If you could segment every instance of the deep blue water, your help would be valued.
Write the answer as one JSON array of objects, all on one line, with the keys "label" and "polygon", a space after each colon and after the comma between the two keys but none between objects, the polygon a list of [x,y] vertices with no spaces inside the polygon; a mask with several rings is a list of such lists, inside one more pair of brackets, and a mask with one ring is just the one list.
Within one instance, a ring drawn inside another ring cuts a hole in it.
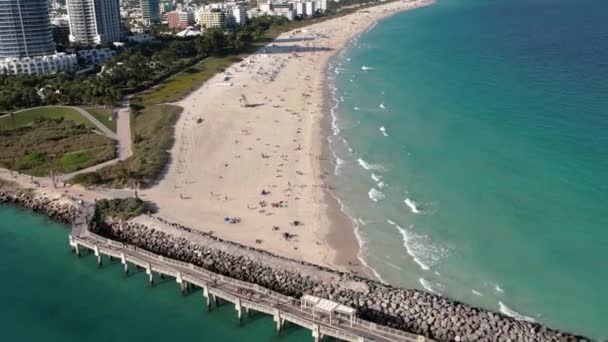
[{"label": "deep blue water", "polygon": [[399,14],[382,22],[356,40],[333,63],[336,126],[338,134],[330,137],[331,147],[339,160],[335,180],[340,198],[355,221],[364,244],[364,258],[385,280],[407,286],[424,288],[472,303],[594,337],[608,337],[608,255],[608,38],[608,0],[444,0],[428,8]]}]

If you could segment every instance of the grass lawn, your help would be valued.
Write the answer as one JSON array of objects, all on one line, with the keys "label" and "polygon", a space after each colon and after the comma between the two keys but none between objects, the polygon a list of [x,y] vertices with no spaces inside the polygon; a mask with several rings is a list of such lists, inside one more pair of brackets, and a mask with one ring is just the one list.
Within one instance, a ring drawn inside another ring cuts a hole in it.
[{"label": "grass lawn", "polygon": [[62,173],[68,173],[83,169],[114,158],[116,154],[115,142],[108,138],[92,132],[85,126],[68,120],[58,119],[38,119],[31,125],[11,130],[0,130],[0,166],[35,176],[48,176],[51,171]]},{"label": "grass lawn", "polygon": [[133,148],[133,156],[126,160],[94,172],[77,175],[71,180],[75,183],[80,183],[86,185],[106,185],[117,187],[134,186],[138,183],[143,186],[149,186],[156,180],[166,166],[169,159],[169,150],[173,144],[173,139],[174,126],[181,112],[181,107],[169,105],[151,105],[138,112],[132,112]]},{"label": "grass lawn", "polygon": [[94,124],[84,117],[77,111],[71,108],[55,107],[42,107],[29,109],[15,113],[11,116],[7,116],[0,118],[0,130],[9,130],[29,125],[39,118],[47,118],[54,119],[63,118],[79,124],[82,124],[89,128],[95,128]]},{"label": "grass lawn", "polygon": [[224,70],[234,63],[240,60],[239,56],[232,55],[225,57],[209,57],[163,82],[154,88],[135,97],[145,106],[156,104],[176,102],[183,98],[189,93],[197,89],[206,81],[215,75],[215,74]]},{"label": "grass lawn", "polygon": [[108,108],[92,106],[81,107],[88,112],[103,124],[115,133],[117,129],[117,125],[116,120],[109,121],[109,118],[112,113],[112,109]]}]

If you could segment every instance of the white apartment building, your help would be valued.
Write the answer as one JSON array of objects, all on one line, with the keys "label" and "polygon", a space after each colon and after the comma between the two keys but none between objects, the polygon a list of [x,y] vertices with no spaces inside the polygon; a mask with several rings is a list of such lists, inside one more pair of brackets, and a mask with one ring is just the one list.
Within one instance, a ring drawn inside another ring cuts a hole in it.
[{"label": "white apartment building", "polygon": [[247,17],[247,10],[242,6],[235,6],[231,8],[231,13],[234,18],[235,23],[238,25],[242,25],[246,23]]},{"label": "white apartment building", "polygon": [[98,65],[112,58],[116,55],[116,51],[108,48],[104,48],[100,49],[93,49],[81,50],[77,51],[77,54],[80,59],[84,61],[85,64],[90,65]]},{"label": "white apartment building", "polygon": [[307,1],[305,4],[305,11],[307,16],[311,16],[315,14],[316,12],[316,3],[312,1]]},{"label": "white apartment building", "polygon": [[226,14],[222,10],[218,9],[204,9],[198,12],[198,21],[201,26],[206,29],[213,28],[221,28],[225,27],[226,23]]},{"label": "white apartment building", "polygon": [[67,70],[68,71],[75,70],[78,64],[77,57],[73,54],[58,53],[51,55],[17,58],[0,58],[0,73],[13,74],[26,74],[33,75],[52,74]]}]

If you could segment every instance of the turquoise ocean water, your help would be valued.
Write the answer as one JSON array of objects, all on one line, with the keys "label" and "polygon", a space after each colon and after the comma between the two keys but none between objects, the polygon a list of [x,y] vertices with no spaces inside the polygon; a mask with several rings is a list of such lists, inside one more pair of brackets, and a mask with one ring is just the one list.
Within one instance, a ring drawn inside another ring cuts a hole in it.
[{"label": "turquoise ocean water", "polygon": [[[398,15],[383,21],[357,39],[333,61],[335,134],[330,137],[330,147],[339,160],[334,181],[345,210],[356,220],[365,259],[383,279],[403,286],[424,288],[470,303],[544,322],[552,326],[596,337],[608,337],[608,271],[606,251],[608,244],[608,134],[608,1],[594,0],[444,0],[431,7]],[[143,273],[124,278],[119,265],[107,265],[97,271],[94,258],[76,258],[67,247],[67,229],[40,216],[8,207],[0,207],[0,337],[7,341],[128,341],[209,340],[232,341],[311,340],[308,330],[290,329],[276,338],[271,317],[255,316],[239,329],[232,305],[225,305],[211,314],[205,312],[200,292],[183,298],[172,279],[148,288]]]},{"label": "turquoise ocean water", "polygon": [[273,318],[259,314],[245,320],[243,326],[239,327],[233,305],[227,303],[207,314],[201,291],[196,291],[184,297],[173,279],[158,280],[153,288],[147,287],[147,278],[143,272],[124,278],[121,263],[109,264],[106,258],[104,268],[98,270],[94,256],[78,258],[69,249],[67,227],[54,223],[42,216],[9,207],[0,206],[0,273],[2,277],[0,284],[0,340],[5,341],[87,342],[131,341],[311,341],[310,331],[289,326],[280,337],[275,337]]},{"label": "turquoise ocean water", "polygon": [[597,338],[608,337],[608,0],[441,0],[434,6],[390,17],[350,43],[350,47],[334,59],[329,73],[333,79],[333,133],[328,140],[337,161],[334,182],[345,211],[356,221],[365,261],[386,281],[409,287],[424,288],[459,300]]}]

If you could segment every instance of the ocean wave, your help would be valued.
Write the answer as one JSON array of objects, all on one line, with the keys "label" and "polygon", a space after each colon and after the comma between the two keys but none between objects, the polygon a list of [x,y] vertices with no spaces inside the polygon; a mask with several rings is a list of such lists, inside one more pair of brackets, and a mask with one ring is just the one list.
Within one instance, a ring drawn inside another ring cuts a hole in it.
[{"label": "ocean wave", "polygon": [[373,70],[374,69],[373,67],[363,66],[362,65],[361,70],[365,71],[369,70]]},{"label": "ocean wave", "polygon": [[381,181],[377,183],[377,186],[381,189],[385,188],[387,186],[385,182]]},{"label": "ocean wave", "polygon": [[495,286],[495,290],[500,293],[504,293],[504,291],[497,283]]},{"label": "ocean wave", "polygon": [[530,322],[534,322],[536,321],[532,318],[528,316],[523,315],[519,313],[505,305],[502,301],[499,301],[499,304],[500,312],[506,315],[519,320],[522,320]]},{"label": "ocean wave", "polygon": [[403,244],[407,252],[420,267],[423,270],[428,270],[438,264],[443,258],[447,256],[448,252],[445,248],[434,243],[426,236],[412,231],[413,225],[409,226],[409,230],[400,226],[392,220],[388,219],[387,222],[397,228],[401,235],[402,236]]},{"label": "ocean wave", "polygon": [[369,198],[375,202],[377,202],[385,198],[385,195],[380,191],[375,188],[373,188],[369,190],[368,194]]},{"label": "ocean wave", "polygon": [[475,295],[479,296],[483,296],[483,295],[482,293],[477,291],[474,289],[472,289],[472,293]]},{"label": "ocean wave", "polygon": [[387,109],[387,107],[383,104],[385,103],[381,103],[379,106],[379,108],[383,109]]},{"label": "ocean wave", "polygon": [[412,212],[416,214],[421,213],[420,206],[417,202],[414,201],[409,198],[406,198],[404,201],[405,204],[409,207]]},{"label": "ocean wave", "polygon": [[366,170],[384,171],[385,170],[383,166],[379,164],[371,164],[365,161],[364,159],[360,158],[357,161],[359,164],[360,165]]},{"label": "ocean wave", "polygon": [[434,289],[430,282],[425,279],[421,277],[420,279],[419,277],[419,282],[423,287],[425,289],[429,292],[436,294],[440,294],[439,293],[435,288]]},{"label": "ocean wave", "polygon": [[386,131],[386,128],[383,126],[382,125],[379,129],[386,138],[388,135]]},{"label": "ocean wave", "polygon": [[339,171],[341,166],[344,164],[344,160],[341,159],[337,157],[335,157],[335,166],[334,173],[337,177],[339,175]]},{"label": "ocean wave", "polygon": [[377,175],[373,173],[371,175],[372,180],[376,181],[374,182],[379,182],[382,178],[382,176]]},{"label": "ocean wave", "polygon": [[332,197],[338,202],[341,212],[345,214],[353,223],[355,236],[359,247],[359,251],[357,254],[357,258],[366,268],[370,270],[379,281],[387,285],[387,283],[380,275],[376,270],[369,265],[363,256],[363,253],[366,249],[366,243],[361,235],[360,226],[367,224],[364,220],[360,218],[355,218],[350,212],[342,200],[331,192],[329,192]]}]

